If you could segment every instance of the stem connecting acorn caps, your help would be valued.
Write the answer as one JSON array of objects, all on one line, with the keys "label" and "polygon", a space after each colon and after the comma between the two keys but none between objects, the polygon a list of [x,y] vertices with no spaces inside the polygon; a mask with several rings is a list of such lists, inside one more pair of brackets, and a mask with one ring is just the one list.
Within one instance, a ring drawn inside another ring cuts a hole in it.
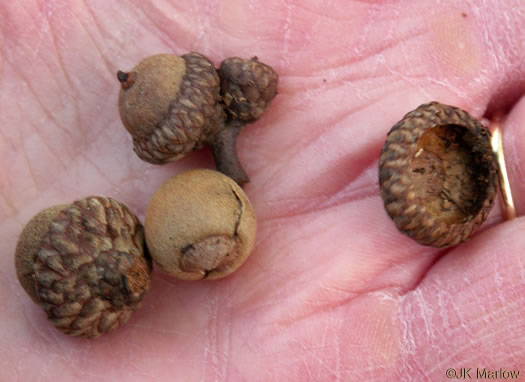
[{"label": "stem connecting acorn caps", "polygon": [[490,132],[468,113],[455,107],[434,102],[420,106],[415,110],[410,112],[390,130],[379,159],[379,179],[380,189],[387,213],[394,221],[400,231],[408,235],[421,244],[439,247],[453,246],[468,239],[488,215],[493,205],[497,191],[498,168],[496,159],[490,143]]},{"label": "stem connecting acorn caps", "polygon": [[127,322],[132,312],[139,308],[143,297],[151,286],[151,260],[145,252],[143,227],[127,206],[113,199],[104,197],[89,197],[70,204],[51,207],[37,214],[25,227],[18,241],[15,254],[15,263],[18,280],[33,301],[43,308],[56,328],[67,334],[92,338],[110,331]]},{"label": "stem connecting acorn caps", "polygon": [[179,56],[164,54],[149,57],[142,61],[128,73],[120,71],[116,75],[121,84],[119,99],[119,112],[124,125],[133,138],[134,150],[140,158],[154,164],[161,164],[178,159],[206,143],[211,146],[217,169],[230,177],[241,185],[250,181],[238,159],[236,151],[236,138],[241,128],[247,123],[251,123],[259,119],[277,93],[278,77],[271,67],[259,62],[254,56],[250,61],[234,57],[226,60],[221,64],[219,74],[209,59],[195,52]]}]

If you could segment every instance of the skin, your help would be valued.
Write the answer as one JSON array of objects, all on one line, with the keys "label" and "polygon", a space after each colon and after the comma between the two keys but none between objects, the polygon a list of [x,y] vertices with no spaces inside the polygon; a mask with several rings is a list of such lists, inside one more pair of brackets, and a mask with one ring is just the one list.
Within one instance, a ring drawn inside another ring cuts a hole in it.
[{"label": "skin", "polygon": [[[522,0],[491,2],[469,1],[342,1],[193,1],[58,2],[4,2],[0,16],[0,207],[0,368],[3,380],[82,381],[172,381],[175,374],[182,381],[219,381],[444,380],[447,368],[525,369],[525,350],[522,337],[525,327],[525,172],[525,57],[522,28],[525,18]],[[257,57],[275,67],[281,78],[279,94],[261,121],[244,129],[239,138],[239,155],[252,181],[245,189],[259,218],[256,249],[236,274],[217,282],[182,282],[155,271],[152,290],[126,326],[95,341],[67,337],[55,330],[17,282],[12,257],[18,235],[29,218],[45,207],[92,194],[104,194],[126,202],[142,219],[150,196],[165,179],[183,169],[213,166],[210,151],[191,154],[183,160],[161,167],[141,162],[131,150],[131,140],[119,119],[117,105],[119,85],[115,75],[118,69],[130,69],[145,56],[165,51],[182,54],[193,49],[208,55],[218,65],[227,56]],[[431,99],[464,108],[479,118],[500,113],[509,175],[519,218],[503,223],[501,207],[497,204],[483,228],[469,242],[452,249],[423,248],[398,232],[385,213],[377,186],[377,160],[388,129],[408,111]]]}]

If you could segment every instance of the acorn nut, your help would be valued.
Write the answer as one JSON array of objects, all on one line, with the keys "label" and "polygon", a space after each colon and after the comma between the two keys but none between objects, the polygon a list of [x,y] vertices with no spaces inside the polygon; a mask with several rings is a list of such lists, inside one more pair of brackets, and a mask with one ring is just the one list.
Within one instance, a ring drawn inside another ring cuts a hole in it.
[{"label": "acorn nut", "polygon": [[380,192],[388,215],[392,218],[398,229],[422,245],[441,247],[453,246],[468,239],[487,217],[493,205],[497,191],[498,168],[496,159],[490,143],[490,132],[478,121],[465,111],[455,107],[433,102],[421,106],[405,115],[402,120],[395,124],[388,134],[379,159],[379,178]]},{"label": "acorn nut", "polygon": [[145,230],[147,246],[154,261],[169,274],[177,278],[186,280],[213,279],[224,277],[238,269],[247,258],[253,248],[256,231],[256,218],[251,204],[243,190],[230,178],[216,171],[199,169],[183,172],[169,179],[159,187],[148,206],[145,221]]},{"label": "acorn nut", "polygon": [[71,204],[54,206],[44,210],[31,219],[20,235],[15,252],[15,262],[17,277],[27,293],[47,314],[48,318],[56,328],[69,335],[94,338],[117,328],[128,320],[132,312],[139,308],[143,297],[150,288],[151,280],[151,260],[144,251],[144,238],[143,227],[127,206],[111,198],[96,196],[78,200]]},{"label": "acorn nut", "polygon": [[[154,164],[161,164],[179,159],[191,151],[200,148],[205,143],[211,146],[217,170],[227,175],[241,185],[250,181],[241,165],[236,152],[236,140],[240,130],[246,123],[254,121],[260,117],[275,95],[277,86],[277,74],[268,66],[255,60],[243,60],[236,58],[225,60],[221,66],[225,78],[221,81],[226,88],[221,97],[219,74],[209,59],[198,53],[189,53],[180,57],[168,54],[155,55],[145,59],[129,72],[118,71],[117,77],[121,84],[119,99],[119,111],[123,123],[133,138],[134,150],[140,158]],[[224,111],[225,106],[228,111],[229,118]]]},{"label": "acorn nut", "polygon": [[220,83],[217,71],[209,59],[199,53],[189,53],[180,57],[175,55],[161,54],[146,58],[128,73],[120,71],[116,75],[121,84],[119,99],[119,111],[122,122],[133,138],[134,150],[141,159],[154,164],[161,164],[179,159],[189,152],[201,147],[204,142],[221,128],[224,114],[219,98]]}]

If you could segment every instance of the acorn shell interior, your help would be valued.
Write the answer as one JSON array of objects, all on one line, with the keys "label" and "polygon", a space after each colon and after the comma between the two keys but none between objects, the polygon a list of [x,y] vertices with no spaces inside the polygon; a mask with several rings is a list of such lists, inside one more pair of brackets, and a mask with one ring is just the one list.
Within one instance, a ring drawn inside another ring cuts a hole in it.
[{"label": "acorn shell interior", "polygon": [[490,179],[489,169],[484,161],[482,152],[474,149],[477,139],[467,128],[457,125],[441,125],[426,130],[419,139],[416,152],[410,163],[409,173],[417,199],[424,205],[429,213],[449,225],[466,222],[476,215],[482,207],[488,191],[487,184]]}]

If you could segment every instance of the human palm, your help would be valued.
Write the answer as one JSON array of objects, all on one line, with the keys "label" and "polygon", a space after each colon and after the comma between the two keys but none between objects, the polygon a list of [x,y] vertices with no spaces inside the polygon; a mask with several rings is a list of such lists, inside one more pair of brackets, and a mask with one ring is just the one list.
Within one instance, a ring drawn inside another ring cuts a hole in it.
[{"label": "human palm", "polygon": [[[0,368],[3,380],[44,381],[170,381],[219,380],[223,381],[444,380],[447,368],[519,369],[525,367],[522,334],[525,328],[525,222],[522,217],[504,223],[497,204],[487,222],[470,241],[452,249],[441,250],[420,246],[398,232],[385,212],[378,191],[377,160],[388,129],[407,112],[432,99],[461,107],[482,119],[502,112],[505,150],[518,216],[524,211],[525,124],[525,54],[523,35],[525,8],[521,0],[496,2],[372,1],[201,1],[53,2],[4,2],[0,11],[1,36],[0,65],[0,244],[2,249],[0,295]],[[274,67],[281,77],[279,93],[261,121],[244,129],[238,143],[239,155],[252,181],[245,188],[258,216],[257,246],[248,261],[234,274],[219,281],[178,282],[156,270],[151,291],[126,326],[95,340],[66,337],[46,322],[45,314],[26,296],[16,279],[12,260],[18,234],[30,217],[45,207],[92,195],[106,195],[125,202],[142,220],[150,196],[163,181],[186,168],[213,167],[210,151],[195,152],[175,163],[159,167],[140,161],[131,150],[131,140],[118,118],[116,70],[126,70],[148,55],[164,52],[183,54],[189,51],[201,51],[217,64],[228,56],[256,57]]]}]

